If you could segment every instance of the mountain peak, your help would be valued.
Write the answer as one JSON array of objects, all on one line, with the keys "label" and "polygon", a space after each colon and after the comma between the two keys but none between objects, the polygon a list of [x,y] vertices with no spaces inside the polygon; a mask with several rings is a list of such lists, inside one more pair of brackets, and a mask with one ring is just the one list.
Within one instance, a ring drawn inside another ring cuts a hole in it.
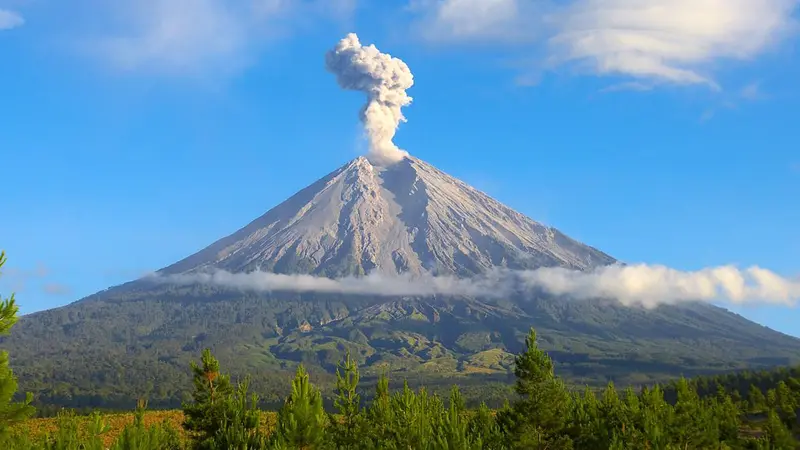
[{"label": "mountain peak", "polygon": [[375,166],[364,156],[354,159],[296,194],[240,230],[160,272],[168,274],[218,269],[234,272],[260,270],[281,273],[305,273],[332,277],[367,274],[376,271],[389,274],[406,273],[417,274],[428,273],[472,276],[500,266],[515,269],[559,266],[581,270],[615,262],[610,256],[578,242],[515,211],[465,183],[416,158],[409,156],[389,166]]}]

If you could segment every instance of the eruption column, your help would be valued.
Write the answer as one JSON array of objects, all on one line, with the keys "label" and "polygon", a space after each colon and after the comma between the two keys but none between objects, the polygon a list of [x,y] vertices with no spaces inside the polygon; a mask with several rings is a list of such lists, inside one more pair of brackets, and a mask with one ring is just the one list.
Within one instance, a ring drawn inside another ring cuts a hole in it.
[{"label": "eruption column", "polygon": [[345,89],[361,91],[367,95],[367,102],[361,110],[361,117],[369,142],[370,148],[368,158],[373,164],[386,165],[402,160],[408,153],[398,148],[392,141],[400,122],[407,121],[402,113],[401,108],[410,104],[413,99],[405,91],[413,85],[413,76],[408,66],[401,60],[379,51],[374,45],[362,46],[356,34],[350,33],[326,54],[326,69],[336,75],[338,84]]}]

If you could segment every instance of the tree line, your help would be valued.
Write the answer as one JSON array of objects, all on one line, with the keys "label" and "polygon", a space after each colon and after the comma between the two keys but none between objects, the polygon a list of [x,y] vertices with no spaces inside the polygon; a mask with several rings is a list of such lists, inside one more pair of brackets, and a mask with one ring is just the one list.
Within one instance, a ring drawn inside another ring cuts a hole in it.
[{"label": "tree line", "polygon": [[[202,352],[200,363],[191,363],[193,398],[183,405],[185,439],[167,423],[145,426],[143,418],[145,403],[141,401],[134,420],[110,447],[115,450],[144,450],[377,449],[465,450],[479,449],[602,450],[754,449],[789,450],[800,448],[797,436],[800,389],[796,378],[788,376],[769,387],[752,383],[745,398],[732,383],[681,379],[668,386],[619,390],[611,383],[599,395],[589,388],[573,392],[555,372],[552,359],[538,347],[536,332],[532,329],[515,361],[515,398],[496,411],[483,404],[476,409],[468,409],[458,388],[454,386],[447,398],[407,386],[392,392],[387,376],[381,377],[369,402],[363,400],[358,365],[347,355],[336,370],[335,412],[325,412],[322,396],[301,364],[298,368],[289,393],[277,415],[277,423],[268,431],[262,425],[257,395],[250,392],[247,379],[234,383],[208,348]],[[61,413],[58,430],[40,443],[9,433],[9,425],[33,415],[30,395],[23,402],[13,402],[18,385],[8,365],[8,354],[0,351],[0,448],[27,450],[55,450],[104,449],[100,436],[108,429],[99,413],[93,416],[88,432],[79,433],[73,415]],[[17,309],[13,297],[0,302],[0,334],[7,334],[16,320]]]}]

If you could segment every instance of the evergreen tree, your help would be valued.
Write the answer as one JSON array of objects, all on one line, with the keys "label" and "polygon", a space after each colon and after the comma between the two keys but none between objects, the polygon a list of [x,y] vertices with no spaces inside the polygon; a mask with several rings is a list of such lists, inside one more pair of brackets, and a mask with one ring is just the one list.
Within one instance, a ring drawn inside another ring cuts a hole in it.
[{"label": "evergreen tree", "polygon": [[[33,414],[34,410],[30,404],[32,400],[32,394],[27,394],[24,402],[14,402],[13,400],[18,388],[17,380],[9,366],[9,354],[5,351],[0,351],[0,441],[6,437],[9,425],[27,418]],[[7,335],[17,320],[18,308],[13,294],[8,298],[0,300],[0,336]],[[0,271],[6,262],[5,252],[0,252]]]},{"label": "evergreen tree", "polygon": [[781,420],[777,412],[771,409],[768,413],[767,422],[764,427],[764,435],[761,440],[767,445],[762,448],[772,450],[795,450],[798,446],[798,442],[793,437],[791,432]]},{"label": "evergreen tree", "polygon": [[775,408],[780,417],[787,426],[791,428],[797,421],[797,411],[799,404],[795,395],[784,381],[780,381],[776,388],[776,403]]},{"label": "evergreen tree", "polygon": [[357,365],[347,352],[344,361],[340,362],[336,370],[337,380],[337,396],[334,401],[334,405],[339,413],[339,417],[331,417],[331,437],[334,444],[337,448],[356,448],[363,431],[363,416],[360,410],[360,396],[357,392],[358,385],[360,377]]},{"label": "evergreen tree", "polygon": [[471,435],[468,430],[469,425],[467,420],[464,416],[465,410],[465,404],[458,388],[454,386],[451,391],[450,397],[449,408],[444,414],[440,425],[436,433],[436,444],[439,449],[446,450],[462,450],[479,449],[483,448],[482,442],[479,436]]},{"label": "evergreen tree", "polygon": [[718,384],[718,392],[714,404],[716,416],[719,422],[719,440],[733,445],[740,440],[739,434],[742,412],[732,398],[727,394],[722,386]]},{"label": "evergreen tree", "polygon": [[503,436],[501,429],[492,413],[485,403],[482,402],[469,421],[468,430],[468,436],[474,442],[480,442],[483,449],[490,450],[501,450],[505,448]]},{"label": "evergreen tree", "polygon": [[693,448],[713,448],[713,444],[719,444],[719,431],[716,423],[711,415],[711,410],[703,405],[696,391],[685,378],[681,378],[676,385],[677,400],[674,409],[674,417],[671,425],[673,433],[677,436],[677,445]]},{"label": "evergreen tree", "polygon": [[526,350],[516,357],[514,371],[516,378],[515,390],[521,399],[514,404],[512,439],[515,446],[522,448],[538,449],[551,448],[555,445],[565,448],[564,431],[569,403],[571,398],[564,384],[554,373],[554,366],[551,358],[537,346],[536,333],[533,327],[526,339]]},{"label": "evergreen tree", "polygon": [[389,424],[394,423],[394,419],[395,414],[391,404],[391,397],[389,389],[389,380],[384,372],[379,378],[376,386],[374,399],[368,409],[366,414],[369,427],[370,445],[376,448],[385,448],[384,443],[390,440],[390,431]]},{"label": "evergreen tree", "polygon": [[326,414],[323,409],[321,394],[309,381],[309,377],[302,364],[297,367],[296,375],[292,383],[292,391],[278,415],[278,423],[274,438],[275,445],[283,445],[293,448],[309,450],[322,448],[325,441]]},{"label": "evergreen tree", "polygon": [[664,392],[658,385],[651,389],[644,389],[641,396],[642,410],[642,415],[640,421],[640,425],[645,443],[644,447],[654,450],[664,450],[668,448],[669,442],[669,427],[672,420],[673,408],[664,400]]},{"label": "evergreen tree", "polygon": [[766,399],[761,389],[755,385],[751,384],[748,394],[748,400],[749,408],[750,412],[756,413],[761,412],[765,409],[766,405]]},{"label": "evergreen tree", "polygon": [[193,403],[183,405],[185,419],[183,424],[184,428],[195,437],[194,447],[200,449],[214,449],[214,439],[218,432],[226,426],[228,420],[226,416],[229,397],[233,392],[229,376],[221,373],[219,361],[212,355],[210,349],[204,349],[201,358],[201,367],[192,361],[191,366],[194,388],[193,395]]}]

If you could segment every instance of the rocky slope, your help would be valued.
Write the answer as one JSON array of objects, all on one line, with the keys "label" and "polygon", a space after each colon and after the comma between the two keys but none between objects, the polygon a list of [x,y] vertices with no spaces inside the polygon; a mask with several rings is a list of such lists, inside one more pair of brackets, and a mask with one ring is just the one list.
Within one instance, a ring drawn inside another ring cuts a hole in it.
[{"label": "rocky slope", "polygon": [[469,276],[497,266],[519,269],[545,266],[584,269],[614,262],[613,258],[597,250],[573,240],[554,229],[538,223],[516,212],[477,190],[418,159],[408,158],[387,168],[373,166],[365,157],[359,157],[303,190],[232,235],[218,241],[201,251],[161,271],[164,275],[215,268],[235,272],[258,270],[280,273],[306,273],[336,277],[344,275],[361,275],[375,271],[387,273],[429,273]]}]

